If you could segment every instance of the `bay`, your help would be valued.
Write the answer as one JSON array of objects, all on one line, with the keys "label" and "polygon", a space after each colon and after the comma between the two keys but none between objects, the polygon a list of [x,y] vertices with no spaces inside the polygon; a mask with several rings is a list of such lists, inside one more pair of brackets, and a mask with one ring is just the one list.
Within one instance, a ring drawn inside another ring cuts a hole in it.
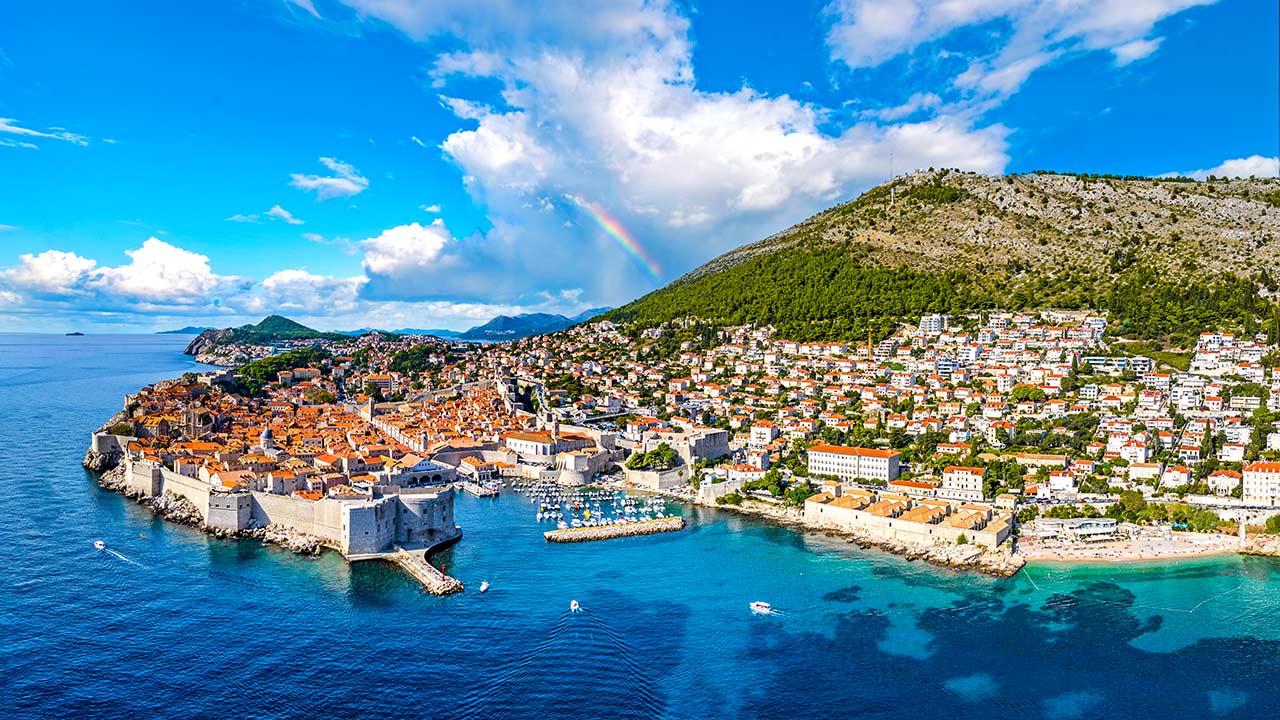
[{"label": "bay", "polygon": [[[0,418],[8,432],[0,453],[0,716],[8,718],[559,718],[988,718],[995,714],[1034,718],[1261,717],[1280,709],[1280,689],[1271,677],[1280,655],[1278,561],[1234,556],[1138,565],[1033,565],[1010,581],[952,572],[732,514],[688,507],[684,532],[597,543],[545,544],[528,500],[514,493],[490,500],[461,495],[456,508],[464,539],[436,558],[472,590],[444,599],[424,594],[412,579],[381,563],[348,564],[334,553],[310,560],[254,542],[219,540],[158,520],[132,501],[100,489],[79,465],[91,431],[118,409],[124,394],[150,382],[201,368],[181,353],[184,336],[65,336],[0,334]],[[751,600],[769,601],[780,612],[763,618],[748,612]],[[485,579],[493,585],[485,595],[473,590]],[[93,549],[101,538],[114,553]],[[573,598],[585,612],[568,613]]]}]

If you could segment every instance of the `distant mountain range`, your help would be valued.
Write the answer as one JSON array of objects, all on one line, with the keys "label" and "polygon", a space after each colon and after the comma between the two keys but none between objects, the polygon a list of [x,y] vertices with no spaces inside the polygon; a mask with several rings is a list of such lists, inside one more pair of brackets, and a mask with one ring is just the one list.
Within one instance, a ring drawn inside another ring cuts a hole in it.
[{"label": "distant mountain range", "polygon": [[560,331],[609,311],[609,307],[592,308],[571,317],[557,314],[535,313],[513,316],[498,316],[486,323],[462,332],[440,329],[402,329],[387,331],[371,328],[332,332],[318,331],[279,315],[271,315],[256,325],[219,329],[191,327],[168,331],[162,334],[200,334],[189,343],[184,353],[191,355],[199,354],[219,345],[234,343],[269,344],[285,340],[312,339],[339,339],[380,332],[398,335],[427,335],[448,339],[475,341],[504,341]]},{"label": "distant mountain range", "polygon": [[606,307],[590,309],[571,317],[558,314],[538,313],[530,313],[513,316],[499,315],[483,325],[474,327],[458,335],[458,339],[476,341],[498,341],[513,340],[531,336],[557,332],[605,313],[612,308]]},{"label": "distant mountain range", "polygon": [[354,330],[347,330],[335,331],[341,334],[355,337],[375,332],[392,334],[397,335],[424,335],[433,336],[446,339],[456,338],[462,332],[445,329],[426,329],[404,328],[394,330],[386,331],[376,328],[361,328]]},{"label": "distant mountain range", "polygon": [[343,335],[358,336],[374,332],[387,332],[398,335],[427,335],[441,338],[474,341],[498,341],[519,339],[535,335],[557,332],[610,311],[611,307],[600,307],[587,310],[572,316],[544,313],[530,313],[513,316],[499,315],[481,325],[474,326],[464,332],[444,329],[421,329],[405,328],[387,331],[376,328],[363,328],[355,330],[337,331]]},{"label": "distant mountain range", "polygon": [[203,332],[216,329],[217,328],[209,327],[188,326],[183,328],[156,332],[156,334],[173,334],[192,335],[199,334]]}]

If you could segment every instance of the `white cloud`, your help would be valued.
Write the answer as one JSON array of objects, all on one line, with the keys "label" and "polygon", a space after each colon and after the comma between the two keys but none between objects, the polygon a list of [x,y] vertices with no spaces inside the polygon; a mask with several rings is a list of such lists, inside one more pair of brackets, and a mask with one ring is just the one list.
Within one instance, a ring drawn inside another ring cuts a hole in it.
[{"label": "white cloud", "polygon": [[4,224],[0,224],[0,231],[7,231],[19,229],[18,226]]},{"label": "white cloud", "polygon": [[249,283],[241,278],[217,275],[210,270],[209,257],[181,249],[152,236],[136,249],[125,251],[130,263],[113,267],[98,266],[97,261],[69,252],[53,250],[19,256],[19,265],[0,271],[0,286],[10,291],[45,300],[76,302],[78,307],[123,308],[140,311],[162,307],[218,304],[224,294],[234,294],[246,288]]},{"label": "white cloud", "polygon": [[1153,54],[1159,47],[1164,39],[1158,37],[1153,39],[1138,39],[1118,46],[1112,49],[1115,56],[1116,64],[1122,66],[1147,57]]},{"label": "white cloud", "polygon": [[286,269],[274,273],[263,280],[254,295],[260,306],[271,311],[287,312],[300,310],[310,312],[316,312],[322,309],[332,314],[350,313],[357,308],[359,290],[367,280],[362,276],[339,278],[316,275],[301,269]]},{"label": "white cloud", "polygon": [[321,157],[319,161],[335,174],[331,176],[322,176],[297,173],[292,174],[290,185],[301,190],[316,192],[317,202],[334,198],[354,196],[366,189],[369,184],[368,180],[364,177],[351,165],[331,157]]},{"label": "white cloud", "polygon": [[[39,131],[19,126],[18,121],[11,118],[0,118],[0,133],[31,138],[50,139],[62,141],[81,146],[86,146],[90,143],[85,136],[70,132],[63,128],[55,127],[50,128],[46,131]],[[12,147],[36,148],[36,145],[28,141],[12,141],[0,140],[0,144]]]},{"label": "white cloud", "polygon": [[14,141],[0,138],[0,147],[7,147],[29,149],[38,149],[38,146],[33,143],[22,141]]},{"label": "white cloud", "polygon": [[1166,176],[1181,176],[1204,180],[1210,176],[1239,178],[1256,177],[1275,177],[1280,176],[1280,157],[1265,157],[1257,154],[1243,158],[1229,159],[1212,168],[1166,174]]},{"label": "white cloud", "polygon": [[238,278],[215,275],[211,270],[207,256],[188,251],[153,237],[145,241],[139,249],[125,251],[131,262],[122,266],[100,268],[91,274],[90,285],[108,294],[162,304],[181,304],[202,303],[223,293],[244,286],[244,281]]},{"label": "white cloud", "polygon": [[312,0],[286,0],[286,2],[304,10],[317,19],[323,19],[314,6]]},{"label": "white cloud", "polygon": [[[995,51],[971,57],[969,68],[955,79],[958,89],[987,96],[1004,97],[1017,91],[1034,71],[1071,52],[1105,51],[1113,54],[1116,64],[1122,66],[1155,53],[1163,38],[1152,34],[1159,22],[1193,6],[1211,4],[1217,0],[1086,0],[1045,2],[1041,0],[832,0],[826,11],[834,19],[826,35],[832,58],[854,69],[874,67],[947,37],[959,29],[997,21],[1007,24],[1007,32],[998,33]],[[956,54],[953,48],[948,48],[948,55]]]},{"label": "white cloud", "polygon": [[[586,308],[579,289],[539,294],[519,303],[467,302],[448,299],[414,300],[397,299],[381,300],[365,297],[364,289],[371,281],[367,276],[337,277],[316,274],[301,268],[280,269],[259,281],[213,273],[206,257],[151,238],[127,254],[131,262],[117,267],[103,267],[95,260],[55,249],[21,256],[17,265],[0,269],[0,306],[5,307],[4,328],[47,329],[50,317],[73,317],[82,322],[136,325],[180,319],[199,320],[222,326],[253,321],[268,313],[282,312],[320,328],[384,327],[445,327],[461,329],[483,322],[496,315],[529,312],[577,313]],[[405,238],[449,233],[442,228],[397,228],[373,239],[368,249],[375,255],[375,265],[389,271],[414,271],[413,243],[404,243]]]},{"label": "white cloud", "polygon": [[83,294],[84,290],[78,286],[96,267],[96,261],[73,253],[50,249],[38,254],[24,254],[19,257],[20,265],[1,271],[0,276],[7,285],[42,295],[70,295]]},{"label": "white cloud", "polygon": [[426,147],[425,143],[415,135],[410,137],[411,141],[421,147]]},{"label": "white cloud", "polygon": [[942,104],[942,100],[936,93],[914,93],[905,103],[897,106],[882,108],[864,113],[867,117],[872,117],[884,121],[897,121],[926,110],[931,110],[938,107]]},{"label": "white cloud", "polygon": [[416,222],[391,228],[374,237],[357,244],[364,253],[362,268],[370,280],[367,292],[369,296],[382,299],[396,299],[438,297],[446,293],[446,288],[432,281],[457,263],[457,258],[448,254],[449,250],[457,247],[457,242],[442,220],[438,218],[426,227]]},{"label": "white cloud", "polygon": [[[439,147],[461,168],[468,192],[489,211],[490,231],[458,241],[427,265],[453,264],[447,282],[454,290],[469,284],[477,292],[523,294],[544,288],[587,285],[586,294],[604,302],[621,302],[655,283],[644,266],[566,196],[583,198],[613,217],[662,268],[685,269],[724,250],[777,230],[887,177],[891,150],[900,169],[934,165],[995,172],[1005,167],[1005,127],[976,127],[968,116],[939,114],[929,121],[885,128],[871,121],[832,131],[828,109],[784,95],[770,96],[745,87],[728,93],[699,90],[694,77],[688,21],[669,2],[630,0],[555,3],[521,12],[500,2],[429,2],[350,0],[361,12],[388,21],[415,39],[450,33],[462,48],[439,57],[431,72],[437,85],[451,89],[458,77],[496,80],[502,88],[500,103],[442,91],[440,102],[470,127],[448,135]],[[922,96],[915,101],[922,108],[935,106],[934,99]]]},{"label": "white cloud", "polygon": [[303,220],[297,218],[277,204],[264,213],[260,214],[256,213],[248,214],[235,214],[226,218],[225,221],[232,222],[252,224],[258,224],[262,223],[264,218],[270,218],[283,221],[291,225],[299,225],[304,224]]},{"label": "white cloud", "polygon": [[295,217],[288,211],[277,204],[267,211],[266,215],[276,218],[292,225],[299,225],[304,224],[304,221]]},{"label": "white cloud", "polygon": [[439,214],[442,210],[441,205],[437,204],[425,205],[427,204],[422,204],[418,207],[423,211],[429,213],[435,214]]}]

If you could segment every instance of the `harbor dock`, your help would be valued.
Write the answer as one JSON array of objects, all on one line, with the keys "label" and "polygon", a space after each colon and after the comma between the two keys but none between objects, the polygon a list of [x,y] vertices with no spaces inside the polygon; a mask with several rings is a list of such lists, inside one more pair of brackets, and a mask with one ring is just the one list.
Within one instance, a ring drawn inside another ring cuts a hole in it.
[{"label": "harbor dock", "polygon": [[684,529],[684,519],[680,516],[667,516],[665,517],[624,524],[593,526],[552,530],[544,532],[544,538],[549,542],[569,543],[594,541],[678,531]]},{"label": "harbor dock", "polygon": [[499,495],[499,490],[495,488],[472,482],[464,482],[463,489],[470,494],[477,497],[495,497]]}]

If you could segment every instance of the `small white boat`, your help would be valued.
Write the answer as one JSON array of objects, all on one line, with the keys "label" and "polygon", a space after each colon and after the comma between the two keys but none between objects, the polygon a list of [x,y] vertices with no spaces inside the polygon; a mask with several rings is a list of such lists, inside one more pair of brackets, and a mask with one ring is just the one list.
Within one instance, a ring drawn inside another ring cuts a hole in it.
[{"label": "small white boat", "polygon": [[570,607],[570,611],[575,613],[580,612],[581,608],[580,603],[576,600],[571,600]]},{"label": "small white boat", "polygon": [[749,604],[752,613],[760,615],[767,615],[772,613],[772,607],[768,602],[758,601],[754,601]]},{"label": "small white boat", "polygon": [[482,593],[486,592],[490,588],[490,584],[487,580],[482,582],[479,588],[479,592]]},{"label": "small white boat", "polygon": [[93,542],[95,548],[100,551],[105,550],[106,547],[105,542],[99,539]]}]

